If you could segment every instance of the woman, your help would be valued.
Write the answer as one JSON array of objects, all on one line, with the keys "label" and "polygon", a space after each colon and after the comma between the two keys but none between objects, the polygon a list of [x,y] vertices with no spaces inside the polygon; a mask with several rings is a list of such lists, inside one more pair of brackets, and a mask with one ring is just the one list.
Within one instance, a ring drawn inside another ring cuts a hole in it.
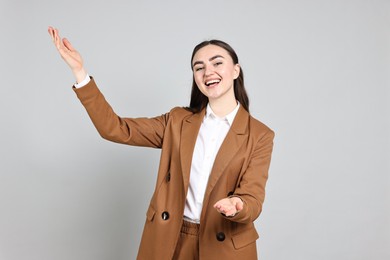
[{"label": "woman", "polygon": [[162,152],[155,190],[146,214],[146,220],[137,259],[157,259],[257,259],[256,242],[258,235],[253,223],[261,212],[265,194],[265,188],[272,151],[274,132],[249,114],[248,99],[244,86],[243,73],[234,50],[226,43],[216,40],[202,42],[194,48],[191,60],[191,65],[193,72],[193,82],[190,106],[186,108],[176,107],[166,114],[153,118],[122,118],[116,115],[97,87],[93,78],[86,73],[81,57],[68,40],[59,38],[58,30],[49,26],[48,30],[59,53],[72,70],[77,82],[74,87],[75,92],[87,111],[95,126],[102,137],[108,140],[131,145],[161,148]]}]

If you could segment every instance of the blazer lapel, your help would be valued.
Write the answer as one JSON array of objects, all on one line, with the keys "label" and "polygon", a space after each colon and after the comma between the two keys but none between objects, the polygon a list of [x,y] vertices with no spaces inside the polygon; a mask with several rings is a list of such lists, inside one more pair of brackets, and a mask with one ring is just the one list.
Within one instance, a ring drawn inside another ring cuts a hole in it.
[{"label": "blazer lapel", "polygon": [[[208,184],[205,192],[203,206],[207,205],[207,201],[211,192],[218,180],[221,176],[226,168],[240,148],[244,143],[247,138],[248,134],[247,126],[248,126],[249,115],[247,111],[241,106],[240,107],[231,127],[220,148],[215,159],[210,176],[209,177]],[[204,212],[205,214],[205,210],[202,210],[202,216]]]},{"label": "blazer lapel", "polygon": [[201,112],[192,115],[183,121],[183,124],[181,133],[180,154],[181,162],[183,177],[184,187],[185,193],[187,193],[191,168],[193,153],[196,141],[201,124],[205,114],[205,108]]}]

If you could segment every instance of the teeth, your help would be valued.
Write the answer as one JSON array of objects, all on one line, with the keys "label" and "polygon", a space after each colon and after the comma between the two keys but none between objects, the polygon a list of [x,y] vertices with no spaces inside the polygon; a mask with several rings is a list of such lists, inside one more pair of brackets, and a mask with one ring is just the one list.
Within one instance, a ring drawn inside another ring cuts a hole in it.
[{"label": "teeth", "polygon": [[207,87],[208,86],[215,83],[219,83],[221,81],[219,80],[213,80],[206,82]]}]

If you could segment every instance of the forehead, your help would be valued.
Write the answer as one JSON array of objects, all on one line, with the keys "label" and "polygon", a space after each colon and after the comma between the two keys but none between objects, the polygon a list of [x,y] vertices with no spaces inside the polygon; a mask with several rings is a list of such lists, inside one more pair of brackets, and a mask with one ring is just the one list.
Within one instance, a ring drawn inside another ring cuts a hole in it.
[{"label": "forehead", "polygon": [[223,48],[216,45],[214,45],[210,44],[203,47],[196,52],[193,59],[193,62],[200,61],[207,61],[211,58],[217,55],[219,55],[225,58],[226,59],[231,59],[230,54]]}]

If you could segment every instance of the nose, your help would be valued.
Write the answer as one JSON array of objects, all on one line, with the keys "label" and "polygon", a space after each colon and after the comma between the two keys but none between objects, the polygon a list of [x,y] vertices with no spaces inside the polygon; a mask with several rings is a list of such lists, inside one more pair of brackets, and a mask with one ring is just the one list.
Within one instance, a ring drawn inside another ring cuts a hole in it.
[{"label": "nose", "polygon": [[214,71],[212,66],[208,65],[205,65],[205,76],[207,76],[213,74]]}]

